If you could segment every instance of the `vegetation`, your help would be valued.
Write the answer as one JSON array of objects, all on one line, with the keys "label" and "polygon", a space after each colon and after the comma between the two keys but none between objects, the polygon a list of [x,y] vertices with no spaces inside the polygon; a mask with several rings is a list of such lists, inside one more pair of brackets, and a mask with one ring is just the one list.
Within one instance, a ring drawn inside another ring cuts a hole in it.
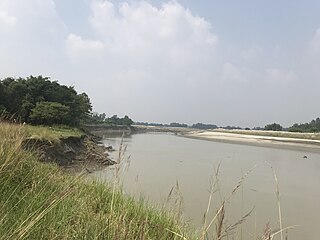
[{"label": "vegetation", "polygon": [[169,124],[156,123],[140,122],[135,122],[135,125],[151,126],[158,127],[180,127],[187,128],[188,126],[187,124],[181,123],[173,122]]},{"label": "vegetation", "polygon": [[38,162],[36,154],[23,149],[22,144],[28,134],[35,131],[34,127],[28,129],[24,126],[18,126],[1,122],[0,127],[0,207],[1,214],[0,221],[0,239],[10,240],[15,239],[182,239],[186,238],[190,239],[194,238],[187,234],[185,228],[178,224],[174,217],[150,207],[142,200],[138,201],[124,195],[121,191],[102,183],[84,181],[80,177],[62,174],[57,166]]},{"label": "vegetation", "polygon": [[170,126],[168,124],[156,123],[141,122],[137,122],[133,123],[136,125],[151,126],[159,127]]},{"label": "vegetation", "polygon": [[209,124],[197,123],[198,124],[194,124],[190,127],[192,128],[201,129],[214,129],[218,128],[217,126],[213,124]]},{"label": "vegetation", "polygon": [[270,124],[269,124],[265,126],[264,130],[277,131],[282,131],[283,129],[283,128],[280,124],[274,123]]},{"label": "vegetation", "polygon": [[100,114],[98,113],[94,113],[92,114],[87,116],[84,122],[86,124],[102,124],[112,126],[120,125],[125,126],[130,126],[133,124],[133,120],[131,119],[126,115],[122,118],[120,118],[116,115],[114,115],[111,117],[107,118],[105,113]]},{"label": "vegetation", "polygon": [[55,125],[50,127],[46,126],[37,126],[25,125],[24,128],[25,136],[29,139],[33,139],[46,140],[50,142],[59,142],[61,139],[71,137],[80,137],[84,135],[84,134],[86,134],[77,128],[75,128],[67,126],[59,125]]},{"label": "vegetation", "polygon": [[70,109],[70,108],[62,104],[54,102],[47,102],[41,101],[43,102],[38,102],[35,107],[31,110],[30,119],[31,123],[35,123],[47,125],[58,124],[68,124],[68,116]]},{"label": "vegetation", "polygon": [[172,122],[174,123],[170,123],[169,126],[170,127],[180,127],[184,128],[188,127],[188,125],[183,123],[182,123]]},{"label": "vegetation", "polygon": [[241,130],[242,128],[238,126],[229,126],[229,125],[225,127],[221,127],[224,129],[231,130]]},{"label": "vegetation", "polygon": [[92,108],[89,98],[86,93],[78,94],[74,88],[59,84],[56,80],[51,82],[49,78],[40,76],[36,77],[31,76],[25,79],[21,78],[16,79],[12,78],[6,78],[0,81],[0,115],[14,116],[12,117],[22,122],[37,124],[46,124],[50,125],[55,124],[64,124],[73,126],[77,126],[90,112]]},{"label": "vegetation", "polygon": [[308,123],[298,124],[297,123],[290,127],[289,130],[291,132],[320,132],[320,118],[317,118]]}]

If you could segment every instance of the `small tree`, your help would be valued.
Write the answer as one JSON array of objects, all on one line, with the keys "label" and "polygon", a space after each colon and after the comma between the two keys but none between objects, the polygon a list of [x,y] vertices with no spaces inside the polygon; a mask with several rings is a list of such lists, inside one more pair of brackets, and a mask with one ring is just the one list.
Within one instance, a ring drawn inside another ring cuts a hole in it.
[{"label": "small tree", "polygon": [[30,121],[35,124],[42,124],[46,125],[59,124],[69,124],[68,119],[69,109],[70,108],[62,104],[55,102],[47,102],[43,101],[38,103],[37,103],[35,107],[31,110]]},{"label": "small tree", "polygon": [[269,124],[265,126],[265,130],[278,131],[282,131],[283,127],[279,124],[275,123],[271,124]]},{"label": "small tree", "polygon": [[131,126],[133,124],[133,120],[131,119],[126,115],[125,116],[125,117],[121,119],[121,121],[122,125]]}]

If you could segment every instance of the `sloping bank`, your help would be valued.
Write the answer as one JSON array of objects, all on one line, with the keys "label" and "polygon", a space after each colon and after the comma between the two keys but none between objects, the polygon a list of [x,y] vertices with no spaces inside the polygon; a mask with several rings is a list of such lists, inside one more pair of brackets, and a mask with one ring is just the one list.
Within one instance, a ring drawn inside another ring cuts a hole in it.
[{"label": "sloping bank", "polygon": [[108,157],[107,148],[99,143],[95,137],[83,134],[80,136],[68,136],[64,137],[52,142],[52,141],[46,139],[32,138],[26,138],[23,143],[23,146],[25,149],[35,151],[39,153],[39,160],[43,162],[51,163],[55,163],[60,166],[65,170],[77,172],[84,170],[93,171],[116,163]]},{"label": "sloping bank", "polygon": [[[81,176],[70,175],[63,173],[57,165],[40,162],[39,158],[49,159],[55,157],[59,162],[66,153],[72,155],[80,152],[81,144],[89,139],[76,133],[75,135],[69,134],[44,133],[36,138],[24,127],[8,124],[0,123],[0,209],[1,213],[0,222],[0,239],[193,239],[187,233],[187,229],[172,216],[164,212],[151,207],[142,200],[138,201],[124,194],[119,190],[101,183],[84,181]],[[54,150],[45,156],[41,156],[51,145]],[[37,154],[30,147],[45,147]],[[30,132],[42,132],[37,127]],[[29,139],[29,145],[25,148],[27,135]],[[82,154],[86,153],[88,149],[84,147]]]}]

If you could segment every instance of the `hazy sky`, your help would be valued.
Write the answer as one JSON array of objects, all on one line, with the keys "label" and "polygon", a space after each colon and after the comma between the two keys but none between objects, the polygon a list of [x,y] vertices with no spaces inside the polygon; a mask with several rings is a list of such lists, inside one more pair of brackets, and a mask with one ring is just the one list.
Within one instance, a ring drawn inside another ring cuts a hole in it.
[{"label": "hazy sky", "polygon": [[270,0],[266,1],[248,0],[236,1],[214,0],[147,1],[126,0],[122,1],[82,0],[0,0],[0,78],[11,76],[18,77],[41,74],[68,85],[74,85],[77,90],[87,92],[93,103],[95,111],[104,112],[109,116],[115,114],[122,116],[126,114],[137,121],[144,121],[169,123],[175,121],[189,123],[197,122],[214,123],[219,125],[262,126],[275,121],[287,127],[296,122],[305,122],[319,116],[320,80],[320,0]]}]

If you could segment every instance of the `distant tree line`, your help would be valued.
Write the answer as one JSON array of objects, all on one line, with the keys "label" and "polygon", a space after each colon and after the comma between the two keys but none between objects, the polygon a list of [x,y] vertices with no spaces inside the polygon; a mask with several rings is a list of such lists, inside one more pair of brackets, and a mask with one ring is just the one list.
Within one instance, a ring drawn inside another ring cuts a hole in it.
[{"label": "distant tree line", "polygon": [[78,94],[74,88],[70,86],[61,85],[56,81],[51,81],[48,77],[38,76],[37,77],[32,76],[25,78],[7,78],[0,80],[0,117],[14,118],[17,121],[35,124],[42,124],[46,125],[59,124],[64,124],[74,126],[78,125],[88,116],[92,109],[89,97],[86,93]]},{"label": "distant tree line", "polygon": [[156,123],[141,122],[136,122],[133,124],[138,125],[147,126],[151,126],[160,127],[169,126],[168,124]]},{"label": "distant tree line", "polygon": [[86,118],[84,122],[86,124],[102,124],[112,126],[120,125],[125,126],[130,126],[133,124],[133,120],[131,119],[126,115],[124,117],[120,118],[116,115],[112,115],[114,116],[108,118],[105,113],[93,113],[86,117]]},{"label": "distant tree line", "polygon": [[197,124],[193,124],[191,127],[191,128],[202,129],[216,129],[218,128],[217,125],[211,124],[195,123]]},{"label": "distant tree line", "polygon": [[135,122],[136,125],[152,126],[159,127],[179,127],[188,128],[205,129],[214,129],[218,128],[217,125],[211,124],[209,124],[197,123],[190,126],[188,124],[182,123],[173,122],[169,124],[156,123],[140,122]]},{"label": "distant tree line", "polygon": [[168,124],[156,123],[140,122],[136,122],[133,124],[138,125],[148,126],[163,127],[180,127],[187,128],[188,126],[187,124],[183,123],[171,122],[173,123]]},{"label": "distant tree line", "polygon": [[278,131],[282,131],[283,129],[283,128],[280,124],[274,123],[270,124],[269,124],[265,126],[264,130]]},{"label": "distant tree line", "polygon": [[179,127],[186,128],[189,126],[187,124],[174,122],[172,123],[171,124],[170,122],[169,127]]},{"label": "distant tree line", "polygon": [[[288,128],[284,128],[279,124],[275,123],[269,124],[264,127],[264,130],[281,131],[300,132],[320,132],[320,118],[317,118],[307,123],[304,123],[300,124],[296,123]],[[256,130],[261,130],[260,128]]]},{"label": "distant tree line", "polygon": [[225,126],[227,127],[222,127],[223,129],[232,130],[241,130],[242,128],[238,126]]},{"label": "distant tree line", "polygon": [[320,132],[320,118],[317,118],[308,123],[303,123],[301,124],[295,123],[293,126],[289,127],[289,131],[292,132]]}]

